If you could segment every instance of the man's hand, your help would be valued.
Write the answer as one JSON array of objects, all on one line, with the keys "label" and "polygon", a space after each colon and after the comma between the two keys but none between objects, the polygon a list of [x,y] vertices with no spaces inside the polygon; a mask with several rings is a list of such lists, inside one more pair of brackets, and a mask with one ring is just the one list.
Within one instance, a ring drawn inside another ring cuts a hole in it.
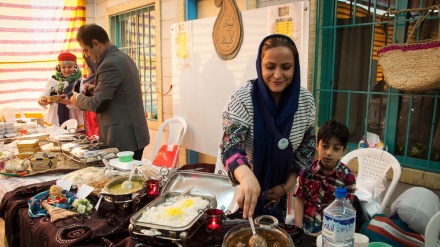
[{"label": "man's hand", "polygon": [[73,93],[73,94],[70,99],[71,104],[76,107],[77,107],[77,99],[78,93],[74,92]]},{"label": "man's hand", "polygon": [[94,85],[92,84],[86,84],[85,86],[84,84],[83,92],[81,92],[87,96],[89,96],[93,94],[94,89]]}]

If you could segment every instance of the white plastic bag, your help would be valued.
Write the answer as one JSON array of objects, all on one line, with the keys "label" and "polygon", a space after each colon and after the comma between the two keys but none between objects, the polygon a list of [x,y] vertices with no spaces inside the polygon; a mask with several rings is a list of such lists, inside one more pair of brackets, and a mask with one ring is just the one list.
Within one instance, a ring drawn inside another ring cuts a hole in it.
[{"label": "white plastic bag", "polygon": [[365,141],[365,136],[363,136],[359,143],[359,148],[375,148],[383,150],[386,149],[383,142],[381,141],[379,136],[377,134],[373,133],[367,132],[367,137]]},{"label": "white plastic bag", "polygon": [[366,213],[369,219],[375,214],[376,214],[380,208],[382,200],[382,194],[385,190],[386,176],[381,179],[365,178],[356,178],[356,186],[357,190],[356,190],[355,194],[360,201],[363,209]]}]

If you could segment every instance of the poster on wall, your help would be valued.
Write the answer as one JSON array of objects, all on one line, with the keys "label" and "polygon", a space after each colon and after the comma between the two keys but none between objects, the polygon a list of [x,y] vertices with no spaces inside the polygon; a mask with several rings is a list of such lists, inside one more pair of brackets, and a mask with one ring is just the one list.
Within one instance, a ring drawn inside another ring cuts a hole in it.
[{"label": "poster on wall", "polygon": [[[267,34],[283,34],[292,38],[295,43],[300,55],[300,64],[308,64],[308,46],[309,32],[305,31],[304,28],[309,26],[309,2],[303,1],[286,4],[267,7]],[[306,66],[301,66],[301,75],[306,77],[307,73]],[[306,86],[302,84],[303,87]]]},{"label": "poster on wall", "polygon": [[173,59],[174,62],[173,66],[176,68],[192,68],[193,64],[192,57],[192,52],[191,23],[189,20],[188,22],[184,22],[172,24],[171,35],[171,39],[174,45],[171,47],[175,47],[172,51],[172,56],[176,59]]}]

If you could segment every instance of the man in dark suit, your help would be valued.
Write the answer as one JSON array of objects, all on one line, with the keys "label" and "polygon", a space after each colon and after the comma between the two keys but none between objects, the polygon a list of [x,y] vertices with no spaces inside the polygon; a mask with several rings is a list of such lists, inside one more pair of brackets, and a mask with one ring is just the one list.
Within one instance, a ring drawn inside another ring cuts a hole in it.
[{"label": "man in dark suit", "polygon": [[88,24],[80,27],[77,34],[76,39],[83,50],[85,56],[90,58],[97,64],[98,68],[96,72],[95,86],[84,89],[93,92],[92,96],[87,96],[81,93],[75,93],[71,98],[72,104],[82,110],[93,111],[97,113],[99,132],[100,139],[108,146],[115,147],[122,151],[135,151],[134,159],[141,160],[143,150],[149,143],[150,138],[142,101],[142,96],[139,73],[135,64],[131,58],[120,50],[110,42],[108,35],[102,27],[94,24]]}]

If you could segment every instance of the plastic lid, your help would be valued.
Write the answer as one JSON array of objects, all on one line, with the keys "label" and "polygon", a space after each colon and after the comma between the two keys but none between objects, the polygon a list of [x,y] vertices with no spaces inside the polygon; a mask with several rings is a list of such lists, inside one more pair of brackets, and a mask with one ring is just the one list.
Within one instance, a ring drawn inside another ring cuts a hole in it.
[{"label": "plastic lid", "polygon": [[345,198],[347,193],[347,192],[346,188],[336,188],[335,193],[335,197],[338,198]]}]

